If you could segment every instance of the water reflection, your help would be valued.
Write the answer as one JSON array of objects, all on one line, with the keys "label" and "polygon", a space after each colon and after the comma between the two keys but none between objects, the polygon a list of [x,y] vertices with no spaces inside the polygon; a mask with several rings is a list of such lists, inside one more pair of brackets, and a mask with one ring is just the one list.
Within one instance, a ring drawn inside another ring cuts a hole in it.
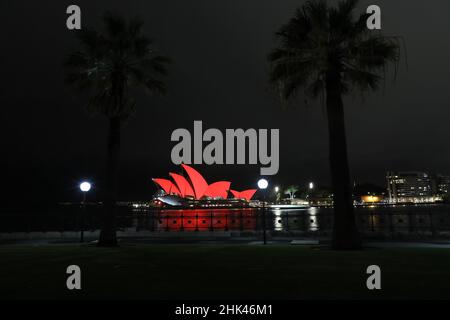
[{"label": "water reflection", "polygon": [[283,224],[282,214],[282,210],[278,209],[274,209],[276,210],[273,210],[273,222],[274,230],[279,231],[283,230],[284,222]]},{"label": "water reflection", "polygon": [[[203,231],[258,231],[262,229],[262,211],[254,208],[230,209],[170,210],[132,210],[122,207],[118,218],[117,225],[120,231],[131,232],[148,231],[152,232]],[[364,234],[397,234],[401,233],[410,234],[450,234],[450,206],[446,205],[422,206],[375,207],[355,208],[358,227]],[[0,214],[0,232],[48,232],[55,231],[60,232],[80,230],[80,226],[84,224],[86,230],[99,230],[102,221],[101,208],[87,208],[84,218],[81,214],[80,208],[61,208],[54,212],[18,214]],[[307,209],[284,209],[266,210],[266,229],[278,232],[329,233],[333,228],[333,208],[309,208]]]},{"label": "water reflection", "polygon": [[[212,210],[208,209],[194,210],[164,210],[154,213],[155,227],[155,231],[202,231],[225,230],[238,230],[242,231],[251,230],[261,230],[263,223],[263,215],[261,210],[250,208],[233,210],[227,209],[218,209]],[[266,228],[269,230],[279,231],[298,230],[303,230],[309,232],[314,232],[319,230],[319,217],[317,208],[310,208],[308,209],[275,209],[266,211]]]},{"label": "water reflection", "polygon": [[308,231],[317,231],[318,229],[318,221],[317,212],[317,208],[314,207],[309,209],[309,218],[308,216],[309,222],[308,227]]},{"label": "water reflection", "polygon": [[258,216],[258,211],[254,209],[247,208],[243,209],[234,210],[226,209],[215,209],[214,211],[206,209],[192,210],[163,210],[156,213],[156,230],[160,231],[164,230],[169,231],[202,231],[225,230],[253,230],[257,228]]},{"label": "water reflection", "polygon": [[[416,207],[367,207],[355,209],[357,223],[362,232],[371,233],[408,233],[433,232],[437,230],[450,231],[450,211],[448,206],[444,206],[429,208],[422,206]],[[158,217],[155,227],[156,231],[195,231],[228,230],[262,230],[262,212],[256,209],[248,208],[233,210],[226,209],[212,210],[167,210],[154,214]],[[331,231],[333,226],[333,210],[329,208],[309,208],[307,209],[275,209],[266,211],[266,226],[268,230],[279,231],[325,232]]]}]

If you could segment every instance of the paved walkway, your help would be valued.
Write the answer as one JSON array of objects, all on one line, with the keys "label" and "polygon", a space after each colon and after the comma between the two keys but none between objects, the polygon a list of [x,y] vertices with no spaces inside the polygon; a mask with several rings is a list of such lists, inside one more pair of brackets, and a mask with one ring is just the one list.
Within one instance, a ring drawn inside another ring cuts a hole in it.
[{"label": "paved walkway", "polygon": [[450,249],[450,241],[445,241],[447,242],[374,242],[366,243],[365,245],[366,247],[389,248],[441,248]]},{"label": "paved walkway", "polygon": [[[245,238],[239,239],[237,238],[224,240],[198,239],[149,239],[141,238],[139,239],[123,239],[118,243],[137,245],[165,244],[180,245],[263,245],[262,240],[246,239]],[[422,241],[379,241],[365,242],[363,247],[372,248],[435,248],[450,249],[450,240]],[[28,239],[24,240],[19,240],[1,241],[0,246],[5,245],[11,246],[12,245],[40,246],[53,245],[74,245],[81,244],[75,239],[68,240],[52,239],[45,239],[37,240]],[[321,241],[313,239],[299,239],[295,240],[289,239],[284,239],[280,240],[268,240],[266,245],[285,245],[308,246],[329,245],[331,241]],[[85,241],[83,245],[95,244],[95,241]]]}]

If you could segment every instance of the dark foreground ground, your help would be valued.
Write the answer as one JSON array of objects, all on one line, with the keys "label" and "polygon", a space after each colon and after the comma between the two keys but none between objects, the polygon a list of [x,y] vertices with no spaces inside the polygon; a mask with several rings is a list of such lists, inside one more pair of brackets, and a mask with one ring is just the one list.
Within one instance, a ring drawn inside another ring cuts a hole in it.
[{"label": "dark foreground ground", "polygon": [[[101,298],[126,299],[340,299],[450,299],[450,249],[430,248],[374,248],[351,252],[335,252],[323,247],[311,247],[287,245],[173,245],[124,245],[110,249],[76,245],[18,246],[14,245],[0,246],[0,299],[30,298],[35,299]],[[80,265],[82,272],[82,291],[70,291],[66,289],[66,267],[72,264]],[[382,272],[382,290],[370,291],[366,289],[366,267],[372,264],[380,265]]]}]

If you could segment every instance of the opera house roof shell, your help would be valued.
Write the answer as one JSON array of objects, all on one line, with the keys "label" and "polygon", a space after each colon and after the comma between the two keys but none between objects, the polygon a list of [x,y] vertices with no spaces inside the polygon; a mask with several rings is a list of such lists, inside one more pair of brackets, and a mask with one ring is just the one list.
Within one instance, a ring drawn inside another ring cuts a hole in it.
[{"label": "opera house roof shell", "polygon": [[231,182],[227,181],[220,181],[208,184],[203,176],[195,169],[185,164],[181,164],[182,167],[187,174],[187,178],[177,173],[168,173],[173,180],[158,178],[151,179],[168,195],[175,195],[184,198],[193,198],[199,200],[203,198],[219,198],[226,199],[230,195],[235,198],[249,201],[257,191],[256,189],[251,189],[242,191],[230,190]]}]

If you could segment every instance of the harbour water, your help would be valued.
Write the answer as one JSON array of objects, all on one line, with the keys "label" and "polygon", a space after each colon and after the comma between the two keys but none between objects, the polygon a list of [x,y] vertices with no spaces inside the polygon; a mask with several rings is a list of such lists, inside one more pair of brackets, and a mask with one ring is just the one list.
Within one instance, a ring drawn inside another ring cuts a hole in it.
[{"label": "harbour water", "polygon": [[[287,233],[291,232],[327,234],[331,232],[333,224],[333,208],[269,209],[264,210],[252,208],[232,209],[165,210],[156,210],[127,207],[120,207],[118,215],[117,226],[119,230],[135,231],[168,232],[243,231],[260,231],[264,225],[264,218],[266,229],[273,232]],[[371,233],[388,234],[392,233],[405,234],[411,233],[418,234],[450,234],[450,205],[418,205],[416,206],[389,206],[359,207],[355,208],[357,222],[360,230],[364,233]],[[0,216],[0,233],[17,232],[27,232],[76,231],[81,229],[94,231],[100,229],[101,219],[101,208],[96,206],[88,206],[84,209],[79,206],[64,206],[44,211],[18,211],[3,212]]]}]

